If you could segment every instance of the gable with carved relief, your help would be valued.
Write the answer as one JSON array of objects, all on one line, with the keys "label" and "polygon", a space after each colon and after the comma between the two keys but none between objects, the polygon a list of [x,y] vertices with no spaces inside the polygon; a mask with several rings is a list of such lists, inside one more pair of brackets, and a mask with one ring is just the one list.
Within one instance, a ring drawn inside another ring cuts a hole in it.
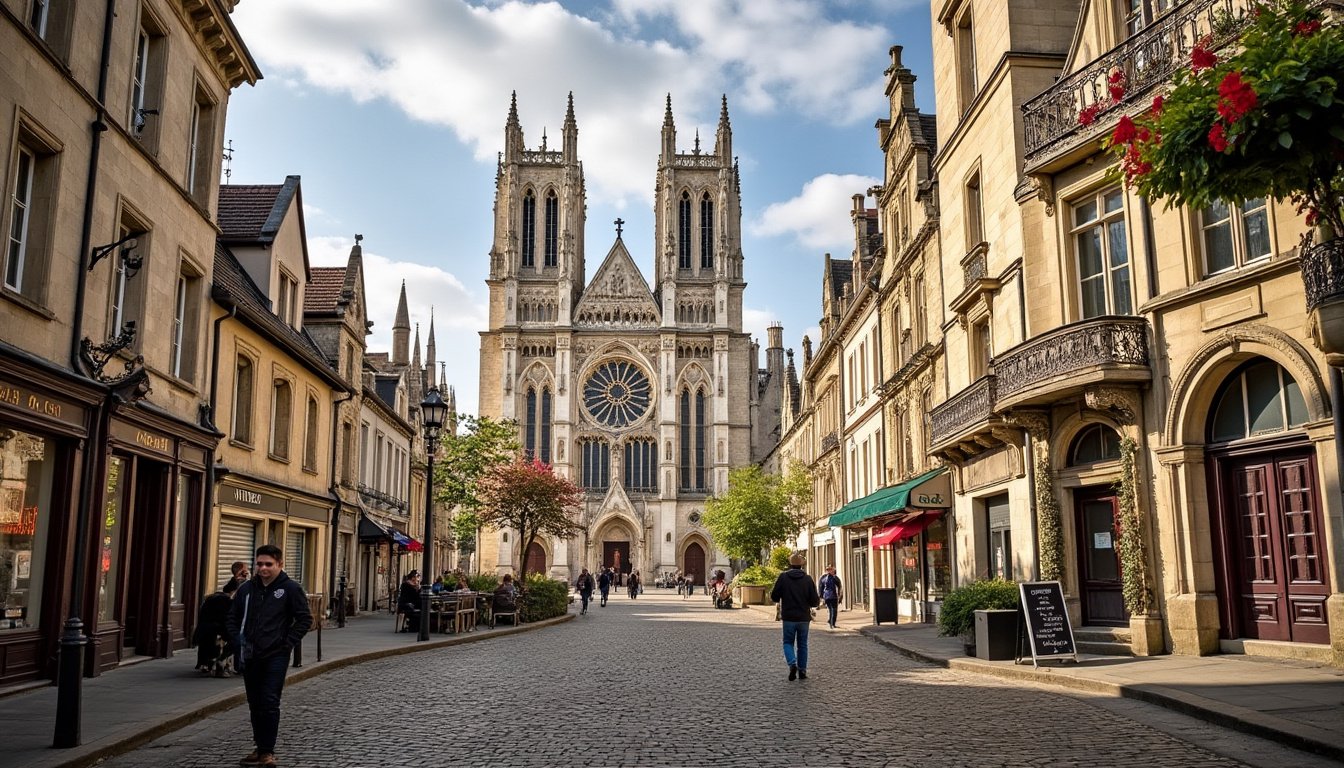
[{"label": "gable with carved relief", "polygon": [[577,328],[624,329],[641,328],[657,328],[661,323],[661,313],[644,278],[620,239],[615,244],[584,291],[574,310],[573,325]]}]

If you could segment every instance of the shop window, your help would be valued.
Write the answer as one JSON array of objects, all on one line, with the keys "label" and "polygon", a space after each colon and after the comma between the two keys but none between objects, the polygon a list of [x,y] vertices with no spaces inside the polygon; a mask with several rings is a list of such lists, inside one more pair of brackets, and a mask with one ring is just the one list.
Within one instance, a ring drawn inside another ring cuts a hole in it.
[{"label": "shop window", "polygon": [[130,482],[128,462],[122,457],[114,456],[109,459],[106,478],[106,492],[99,539],[100,543],[97,577],[97,620],[98,624],[117,620],[119,616],[119,604],[123,549],[121,543],[124,527],[124,519],[128,506],[127,500]]},{"label": "shop window", "polygon": [[304,449],[303,468],[311,472],[317,472],[317,457],[319,408],[317,398],[309,394],[306,407]]},{"label": "shop window", "polygon": [[926,529],[924,535],[924,563],[927,600],[942,600],[951,589],[951,556],[949,542],[949,528],[946,515],[939,515]]},{"label": "shop window", "polygon": [[1308,420],[1307,408],[1300,386],[1282,366],[1263,358],[1256,358],[1235,371],[1223,385],[1216,399],[1209,430],[1209,441],[1221,442],[1265,435],[1300,426]]},{"label": "shop window", "polygon": [[177,483],[174,508],[175,512],[174,531],[172,542],[172,566],[170,576],[170,603],[176,605],[184,604],[186,600],[186,567],[189,544],[187,539],[188,525],[193,507],[193,495],[197,480],[195,476],[184,473],[179,475]]},{"label": "shop window", "polygon": [[192,102],[188,128],[188,138],[185,188],[198,205],[205,207],[209,205],[212,189],[212,172],[219,153],[215,145],[216,115],[215,103],[206,90],[198,84]]},{"label": "shop window", "polygon": [[1013,580],[1010,503],[1008,493],[988,498],[984,503],[983,518],[983,531],[988,549],[988,577]]},{"label": "shop window", "polygon": [[292,385],[285,379],[276,379],[273,384],[272,395],[271,424],[269,453],[274,458],[288,461],[290,454],[290,446],[293,399]]},{"label": "shop window", "polygon": [[536,197],[532,189],[528,189],[524,195],[522,206],[522,220],[521,225],[522,237],[521,268],[533,268],[535,264],[536,238]]},{"label": "shop window", "polygon": [[0,637],[14,630],[31,630],[41,626],[41,613],[50,521],[53,510],[53,476],[56,463],[53,444],[46,438],[11,429],[0,427],[0,611]]},{"label": "shop window", "polygon": [[1068,454],[1070,466],[1082,466],[1104,461],[1120,460],[1120,438],[1114,429],[1102,424],[1095,424],[1086,428],[1074,439]]},{"label": "shop window", "polygon": [[312,529],[296,527],[290,527],[285,534],[284,559],[284,570],[293,578],[301,583],[313,583],[307,571],[309,559],[310,544],[314,533]]},{"label": "shop window", "polygon": [[246,445],[251,445],[253,441],[253,419],[255,368],[253,361],[244,355],[239,355],[236,362],[233,401],[233,419],[231,440]]},{"label": "shop window", "polygon": [[1201,211],[1199,217],[1201,228],[1205,276],[1221,273],[1270,256],[1272,251],[1266,202],[1264,198],[1256,198],[1239,204],[1230,204],[1224,201],[1215,201]]},{"label": "shop window", "polygon": [[4,287],[40,304],[45,301],[47,276],[51,247],[51,227],[55,205],[57,153],[52,144],[42,141],[34,130],[20,124],[18,145],[13,156],[12,175],[9,181],[8,200],[7,242],[4,254]]},{"label": "shop window", "polygon": [[1077,202],[1072,206],[1073,220],[1072,238],[1074,245],[1081,317],[1085,319],[1111,314],[1120,315],[1131,314],[1133,310],[1132,282],[1123,205],[1123,191],[1117,187],[1105,190]]}]

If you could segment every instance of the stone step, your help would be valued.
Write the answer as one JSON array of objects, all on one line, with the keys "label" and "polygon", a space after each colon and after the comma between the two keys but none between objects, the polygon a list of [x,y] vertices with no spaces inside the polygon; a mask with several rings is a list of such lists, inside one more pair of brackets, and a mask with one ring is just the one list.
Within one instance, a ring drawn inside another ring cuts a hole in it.
[{"label": "stone step", "polygon": [[1080,642],[1118,643],[1130,644],[1133,636],[1127,627],[1111,627],[1085,626],[1074,629],[1074,635],[1076,640]]},{"label": "stone step", "polygon": [[1085,641],[1075,638],[1078,652],[1084,654],[1111,656],[1134,656],[1130,643]]}]

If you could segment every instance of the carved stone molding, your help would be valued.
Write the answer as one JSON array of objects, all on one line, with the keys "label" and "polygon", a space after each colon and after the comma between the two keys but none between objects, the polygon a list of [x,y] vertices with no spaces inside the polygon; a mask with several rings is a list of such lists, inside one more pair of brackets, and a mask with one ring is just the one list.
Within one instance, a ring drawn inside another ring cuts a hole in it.
[{"label": "carved stone molding", "polygon": [[1120,424],[1133,427],[1142,408],[1142,403],[1138,392],[1134,389],[1115,387],[1096,387],[1087,389],[1084,394],[1084,400],[1087,407],[1095,410],[1109,412]]},{"label": "carved stone molding", "polygon": [[1028,410],[1015,410],[1005,414],[1004,419],[1007,423],[1022,429],[1036,442],[1047,442],[1050,434],[1050,422],[1048,414],[1044,411]]}]

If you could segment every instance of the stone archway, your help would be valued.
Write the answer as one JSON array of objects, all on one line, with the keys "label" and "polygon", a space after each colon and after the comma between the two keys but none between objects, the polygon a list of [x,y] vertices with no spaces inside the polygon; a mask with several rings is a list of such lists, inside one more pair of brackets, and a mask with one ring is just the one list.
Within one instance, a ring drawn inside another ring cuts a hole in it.
[{"label": "stone archway", "polygon": [[534,541],[529,546],[525,555],[523,569],[524,575],[533,573],[540,574],[547,574],[547,554],[543,545],[539,542]]}]

